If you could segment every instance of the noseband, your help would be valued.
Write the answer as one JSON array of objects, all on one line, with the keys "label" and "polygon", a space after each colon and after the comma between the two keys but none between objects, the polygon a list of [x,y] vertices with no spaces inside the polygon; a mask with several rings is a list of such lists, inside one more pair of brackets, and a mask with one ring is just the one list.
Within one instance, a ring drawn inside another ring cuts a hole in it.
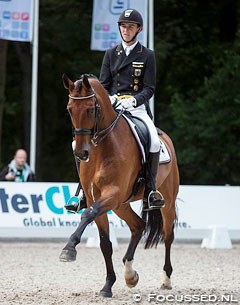
[{"label": "noseband", "polygon": [[70,98],[74,100],[83,100],[88,99],[94,97],[96,98],[95,105],[95,120],[94,129],[82,128],[74,128],[73,133],[74,131],[74,135],[88,135],[93,136],[98,128],[98,119],[100,112],[100,106],[97,99],[95,92],[94,91],[91,95],[87,96],[79,97],[75,97],[70,94],[69,93],[69,98]]},{"label": "noseband", "polygon": [[73,99],[74,100],[83,100],[95,97],[95,118],[94,127],[93,129],[85,128],[75,128],[73,129],[74,135],[80,135],[84,136],[89,135],[91,136],[91,143],[95,146],[96,146],[105,138],[109,135],[117,123],[124,110],[121,110],[118,114],[116,118],[107,128],[100,131],[99,130],[99,120],[100,112],[101,108],[95,93],[94,91],[92,94],[88,96],[78,97],[71,96],[71,94],[69,94],[69,98]]}]

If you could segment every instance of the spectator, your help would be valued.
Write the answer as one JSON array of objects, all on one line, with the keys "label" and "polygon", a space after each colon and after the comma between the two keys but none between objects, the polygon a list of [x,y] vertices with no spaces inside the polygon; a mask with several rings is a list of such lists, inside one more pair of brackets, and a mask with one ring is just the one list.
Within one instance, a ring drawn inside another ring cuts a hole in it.
[{"label": "spectator", "polygon": [[23,182],[27,182],[36,181],[36,179],[35,175],[26,161],[27,161],[27,152],[23,149],[18,149],[15,154],[14,158],[0,173],[0,181],[8,181]]}]

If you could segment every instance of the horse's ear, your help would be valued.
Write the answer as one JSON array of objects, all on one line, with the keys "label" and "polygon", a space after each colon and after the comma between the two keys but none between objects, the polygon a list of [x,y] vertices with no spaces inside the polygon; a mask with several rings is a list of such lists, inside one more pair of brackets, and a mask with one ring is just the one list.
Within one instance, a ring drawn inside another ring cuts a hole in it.
[{"label": "horse's ear", "polygon": [[70,91],[72,91],[74,87],[74,83],[70,80],[66,74],[64,73],[62,76],[63,83],[64,87]]},{"label": "horse's ear", "polygon": [[88,80],[88,76],[87,75],[83,75],[83,79],[82,82],[87,89],[91,89],[91,86]]}]

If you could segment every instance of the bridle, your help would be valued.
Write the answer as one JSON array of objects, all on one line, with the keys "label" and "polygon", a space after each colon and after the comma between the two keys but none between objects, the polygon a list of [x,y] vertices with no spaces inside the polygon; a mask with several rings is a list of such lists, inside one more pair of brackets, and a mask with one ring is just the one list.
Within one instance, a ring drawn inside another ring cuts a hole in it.
[{"label": "bridle", "polygon": [[82,100],[94,97],[96,96],[95,92],[92,92],[94,93],[88,96],[82,97],[74,97],[69,94],[68,96],[72,99],[77,100]]},{"label": "bridle", "polygon": [[96,132],[98,128],[98,119],[100,112],[100,106],[97,99],[95,92],[93,90],[93,93],[91,95],[79,97],[71,96],[73,95],[69,94],[69,98],[73,99],[74,100],[84,100],[89,99],[95,97],[95,120],[94,127],[93,129],[85,128],[75,128],[73,129],[74,135],[86,135],[84,136],[88,135],[93,136]]},{"label": "bridle", "polygon": [[124,111],[124,110],[119,112],[115,120],[106,128],[100,131],[99,130],[99,120],[101,109],[100,105],[97,98],[96,94],[93,89],[93,93],[91,95],[79,97],[75,97],[70,94],[69,93],[69,98],[73,99],[74,100],[84,100],[89,99],[95,97],[95,119],[94,126],[92,129],[86,128],[74,128],[73,131],[74,135],[78,135],[85,136],[90,135],[91,143],[95,146],[96,146],[102,142],[112,131]]}]

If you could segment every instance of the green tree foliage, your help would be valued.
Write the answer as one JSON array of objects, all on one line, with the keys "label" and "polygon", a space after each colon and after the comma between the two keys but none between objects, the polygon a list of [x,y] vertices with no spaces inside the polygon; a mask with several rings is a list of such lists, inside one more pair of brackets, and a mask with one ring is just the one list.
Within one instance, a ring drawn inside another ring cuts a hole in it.
[{"label": "green tree foliage", "polygon": [[[157,85],[155,97],[155,123],[168,133],[174,142],[177,153],[182,184],[239,184],[239,135],[240,69],[239,49],[240,45],[239,28],[240,14],[237,0],[206,1],[190,0],[154,0],[155,23],[154,28],[154,39],[157,64]],[[72,79],[76,79],[83,73],[93,73],[98,77],[104,52],[90,51],[90,42],[92,15],[92,1],[41,0],[40,3],[38,117],[37,154],[37,175],[39,180],[48,181],[76,181],[77,177],[71,146],[72,139],[70,118],[66,110],[67,100],[67,93],[62,84],[61,76],[65,71]],[[10,160],[15,149],[20,146],[28,146],[29,123],[24,113],[31,103],[26,96],[26,78],[30,87],[32,82],[23,75],[24,68],[21,62],[20,48],[9,41],[8,48],[7,73],[3,119],[2,150],[1,160],[3,165]],[[23,44],[19,43],[23,51]]]},{"label": "green tree foliage", "polygon": [[239,184],[239,177],[240,155],[239,149],[240,141],[240,92],[239,88],[240,80],[240,50],[238,45],[230,51],[224,52],[216,67],[211,77],[205,77],[203,84],[197,91],[195,98],[187,98],[186,96],[176,93],[172,100],[171,106],[176,126],[177,126],[176,135],[179,140],[179,161],[182,167],[184,176],[182,177],[186,183],[194,182],[208,184],[208,183],[221,184],[228,183],[235,184]]},{"label": "green tree foliage", "polygon": [[5,93],[6,69],[6,64],[7,44],[8,46],[7,41],[3,40],[0,40],[0,157],[2,153],[2,144],[1,146],[2,138],[2,122],[4,107]]},{"label": "green tree foliage", "polygon": [[[236,131],[231,130],[233,110],[238,118],[239,108],[238,104],[239,88],[238,84],[239,76],[237,69],[238,65],[239,41],[239,35],[237,26],[239,19],[239,11],[236,1],[182,1],[178,2],[174,1],[163,1],[155,30],[161,38],[156,37],[156,49],[158,61],[157,110],[157,119],[163,129],[169,132],[175,143],[180,169],[181,183],[186,184],[239,184],[239,177],[235,160],[238,164],[238,153],[237,149],[239,138]],[[237,128],[237,119],[233,125]]]},{"label": "green tree foliage", "polygon": [[[71,149],[72,134],[70,118],[66,110],[67,100],[67,91],[63,88],[62,79],[62,74],[67,73],[73,80],[78,78],[83,73],[93,73],[98,75],[102,54],[99,52],[94,52],[90,51],[90,37],[92,5],[90,1],[48,1],[41,1],[40,14],[40,68],[39,101],[40,107],[39,112],[40,120],[39,124],[40,136],[40,140],[39,147],[41,147],[39,154],[41,165],[38,161],[38,175],[41,179],[49,181],[75,181],[77,176]],[[55,156],[50,159],[49,156]]]},{"label": "green tree foliage", "polygon": [[[2,138],[1,145],[2,151],[0,163],[2,166],[12,158],[15,151],[18,147],[25,147],[27,148],[29,140],[29,130],[30,108],[29,109],[30,101],[31,79],[31,67],[30,69],[30,73],[25,73],[30,64],[28,60],[19,59],[19,55],[24,53],[24,58],[28,58],[31,59],[29,51],[29,44],[25,43],[19,43],[8,41],[8,50],[6,64],[6,84],[4,100],[4,106],[2,119]],[[26,92],[30,93],[27,95],[24,93]]]}]

